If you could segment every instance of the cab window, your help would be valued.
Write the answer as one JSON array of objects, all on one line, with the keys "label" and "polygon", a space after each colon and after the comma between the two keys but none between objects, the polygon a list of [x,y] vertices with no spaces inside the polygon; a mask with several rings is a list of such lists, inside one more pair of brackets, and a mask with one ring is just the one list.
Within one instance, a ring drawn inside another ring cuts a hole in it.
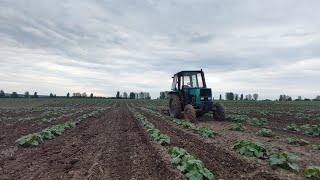
[{"label": "cab window", "polygon": [[196,74],[195,74],[191,76],[192,78],[192,84],[191,84],[193,88],[197,88],[198,87],[198,83]]},{"label": "cab window", "polygon": [[182,80],[183,78],[183,87],[181,88],[190,88],[191,87],[191,83],[190,76],[187,75],[183,76]]},{"label": "cab window", "polygon": [[172,84],[172,88],[170,89],[175,90],[177,89],[177,85],[178,81],[177,80],[177,76],[174,76]]},{"label": "cab window", "polygon": [[182,76],[182,80],[183,88],[203,88],[204,86],[203,84],[202,77],[201,73],[186,73]]},{"label": "cab window", "polygon": [[201,73],[197,73],[197,77],[198,85],[199,88],[203,88],[204,87],[202,79]]}]

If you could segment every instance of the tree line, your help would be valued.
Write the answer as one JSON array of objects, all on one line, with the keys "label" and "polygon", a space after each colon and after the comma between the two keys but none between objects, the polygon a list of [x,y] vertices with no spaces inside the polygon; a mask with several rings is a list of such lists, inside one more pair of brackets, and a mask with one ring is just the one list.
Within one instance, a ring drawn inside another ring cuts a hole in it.
[{"label": "tree line", "polygon": [[131,92],[130,91],[129,96],[127,92],[123,92],[123,94],[120,93],[120,91],[117,91],[116,96],[113,98],[120,99],[151,99],[150,93],[148,92],[141,92],[137,93],[133,92]]},{"label": "tree line", "polygon": [[[225,96],[225,99],[228,100],[253,100],[257,101],[259,96],[257,93],[251,94],[253,95],[249,94],[245,95],[245,97],[242,93],[240,96],[238,94],[231,92],[227,92]],[[320,101],[320,96],[316,96],[314,99],[307,99],[309,98],[302,99],[301,95],[300,97],[299,95],[297,99],[293,99],[291,96],[283,94],[278,97],[280,98],[275,100],[278,101]],[[222,100],[222,95],[220,94],[219,100]],[[267,98],[266,100],[268,100]]]},{"label": "tree line", "polygon": [[0,90],[0,98],[40,98],[38,97],[45,98],[79,98],[104,98],[102,97],[97,97],[92,94],[94,93],[92,93],[88,96],[86,92],[82,93],[77,92],[72,94],[72,95],[68,92],[66,96],[57,96],[56,94],[50,93],[48,96],[44,95],[39,96],[37,92],[34,92],[33,95],[30,95],[29,91],[27,91],[23,94],[18,94],[17,92],[13,92],[9,94],[7,94],[2,90]]},{"label": "tree line", "polygon": [[[248,94],[244,96],[244,94],[242,94],[239,96],[240,95],[232,92],[227,92],[225,96],[225,99],[228,100],[237,100],[235,101],[240,100],[256,100],[254,101],[258,100],[259,95],[257,93],[251,94],[253,95],[249,94]],[[220,94],[219,100],[222,100],[222,94]]]}]

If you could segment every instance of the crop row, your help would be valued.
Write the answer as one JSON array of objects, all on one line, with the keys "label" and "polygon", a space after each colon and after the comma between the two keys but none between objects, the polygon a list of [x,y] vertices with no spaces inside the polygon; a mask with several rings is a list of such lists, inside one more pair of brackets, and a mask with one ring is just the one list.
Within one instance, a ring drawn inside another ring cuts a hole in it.
[{"label": "crop row", "polygon": [[30,134],[22,136],[18,139],[16,141],[18,144],[24,147],[32,147],[37,146],[44,142],[46,140],[54,139],[54,138],[63,134],[66,129],[69,129],[74,127],[79,123],[89,118],[96,117],[102,112],[105,110],[103,109],[98,109],[96,110],[91,112],[87,114],[80,116],[77,120],[73,121],[68,121],[64,123],[58,124],[51,127],[49,127],[45,129],[40,132]]},{"label": "crop row", "polygon": [[130,110],[134,112],[134,117],[141,122],[144,127],[149,134],[152,139],[156,142],[162,145],[170,144],[170,137],[164,134],[161,134],[159,129],[155,128],[155,127],[152,123],[148,121],[146,117],[145,117],[141,114],[140,113],[133,110]]},{"label": "crop row", "polygon": [[149,134],[150,137],[156,142],[160,144],[166,148],[168,152],[171,157],[171,163],[175,165],[176,166],[178,170],[185,174],[186,178],[192,180],[205,179],[212,180],[214,179],[214,175],[206,168],[205,167],[202,161],[197,159],[193,156],[188,153],[185,149],[179,147],[171,146],[170,145],[170,137],[164,134],[161,134],[160,130],[156,129],[154,125],[150,122],[149,122],[147,118],[137,111],[133,109],[130,109],[136,119],[141,122],[144,127]]},{"label": "crop row", "polygon": [[[297,156],[292,153],[284,151],[280,152],[269,152],[264,144],[258,142],[254,142],[243,140],[237,140],[231,148],[239,153],[246,156],[251,156],[256,157],[260,159],[267,159],[269,164],[273,167],[279,167],[297,172],[299,171],[299,166],[294,162],[299,159]],[[267,124],[267,119],[261,118],[250,118],[245,115],[233,115],[228,117],[228,119],[236,123],[230,125],[229,128],[231,130],[245,131],[245,127],[240,122],[247,122],[252,125],[257,126],[263,126]],[[320,177],[320,166],[307,166],[304,171],[304,175],[311,178]],[[174,122],[178,121],[182,122],[185,120],[181,120],[166,116],[156,111],[146,108],[141,108],[141,109],[151,113],[158,117],[164,119],[168,119]],[[261,136],[269,137],[273,136],[272,130],[266,128],[262,128],[256,133]],[[188,125],[183,127],[193,127],[197,125]],[[193,124],[187,121],[186,121],[186,124]],[[314,145],[314,149],[318,147],[318,145]],[[299,142],[305,141],[299,139]],[[291,138],[288,138],[288,143],[290,143],[289,140]],[[314,126],[310,126],[314,128]]]},{"label": "crop row", "polygon": [[[232,147],[235,151],[236,150],[239,154],[251,157],[255,157],[259,159],[264,159],[268,160],[268,163],[273,167],[278,167],[296,172],[299,172],[299,167],[295,162],[300,159],[299,158],[298,156],[292,153],[284,151],[276,152],[269,152],[269,151],[263,143],[258,142],[254,142],[247,140],[237,140]],[[305,176],[311,178],[320,178],[320,166],[309,166],[305,168],[304,173]]]},{"label": "crop row", "polygon": [[[227,118],[229,120],[237,123],[246,122],[252,125],[257,126],[263,126],[267,124],[267,119],[263,118],[251,118],[246,115],[242,115],[234,114],[232,115],[228,115]],[[291,124],[287,126],[285,130],[294,131],[298,131],[301,129],[303,130],[303,134],[313,136],[320,136],[320,124],[316,125],[304,124],[306,125],[301,125],[299,130],[296,124]]]},{"label": "crop row", "polygon": [[[309,141],[303,140],[305,139],[300,139],[296,137],[289,137],[287,138],[288,144],[303,146],[310,144]],[[270,129],[266,128],[261,128],[256,134],[260,136],[266,137],[270,137],[271,138],[275,136],[274,132]],[[241,123],[233,123],[229,125],[229,130],[234,131],[240,131],[242,132],[246,130],[246,127]],[[320,145],[318,144],[311,144],[312,148],[316,150],[320,149]]]},{"label": "crop row", "polygon": [[190,129],[204,137],[212,137],[216,135],[218,134],[212,130],[208,127],[197,126],[196,124],[192,123],[189,121],[181,119],[173,118],[174,117],[164,115],[158,112],[147,108],[141,107],[141,109],[154,115],[162,119],[169,120],[173,122],[182,127]]}]

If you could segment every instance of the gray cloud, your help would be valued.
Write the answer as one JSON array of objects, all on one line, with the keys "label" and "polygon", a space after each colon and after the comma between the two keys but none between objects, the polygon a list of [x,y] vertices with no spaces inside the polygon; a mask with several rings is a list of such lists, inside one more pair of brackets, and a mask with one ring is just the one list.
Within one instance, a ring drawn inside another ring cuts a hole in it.
[{"label": "gray cloud", "polygon": [[45,95],[52,91],[62,95],[69,91],[86,91],[108,96],[113,95],[117,90],[130,91],[150,91],[155,98],[159,91],[170,89],[171,74],[183,69],[204,69],[208,74],[208,84],[214,88],[215,94],[230,91],[249,93],[260,92],[263,98],[272,98],[281,93],[287,93],[294,96],[301,95],[312,97],[319,93],[320,86],[313,82],[320,77],[315,67],[319,67],[320,25],[320,14],[316,12],[320,6],[320,2],[315,0],[306,2],[286,0],[280,2],[275,0],[262,2],[250,1],[223,1],[167,0],[163,1],[147,0],[143,1],[137,0],[108,0],[82,1],[70,0],[61,2],[45,0],[41,1],[21,0],[16,1],[4,0],[0,2],[0,87],[9,91],[36,90]]}]

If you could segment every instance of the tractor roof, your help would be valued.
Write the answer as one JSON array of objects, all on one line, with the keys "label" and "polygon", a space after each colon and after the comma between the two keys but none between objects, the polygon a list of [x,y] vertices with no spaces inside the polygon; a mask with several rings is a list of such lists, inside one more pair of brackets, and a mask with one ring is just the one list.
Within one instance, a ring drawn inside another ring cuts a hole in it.
[{"label": "tractor roof", "polygon": [[202,68],[201,70],[193,70],[181,71],[175,74],[176,75],[180,75],[186,73],[201,73],[202,72]]}]

